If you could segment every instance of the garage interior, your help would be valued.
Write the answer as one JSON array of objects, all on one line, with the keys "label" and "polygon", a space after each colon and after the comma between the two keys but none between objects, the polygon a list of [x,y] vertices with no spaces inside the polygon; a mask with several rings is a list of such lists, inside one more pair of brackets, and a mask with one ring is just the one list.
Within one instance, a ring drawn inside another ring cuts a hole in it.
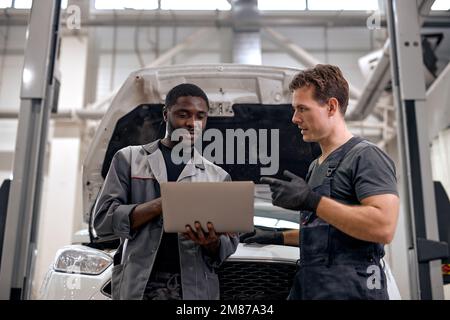
[{"label": "garage interior", "polygon": [[321,63],[334,64],[341,68],[350,85],[350,101],[346,119],[351,132],[373,142],[388,154],[396,164],[401,203],[399,219],[394,241],[384,249],[402,300],[450,300],[450,212],[448,198],[450,189],[450,0],[342,0],[338,1],[324,0],[66,0],[0,0],[0,185],[0,248],[1,252],[0,299],[42,299],[42,285],[58,250],[75,243],[80,231],[89,228],[84,218],[82,167],[95,133],[119,89],[131,73],[137,70],[179,65],[220,64],[240,64],[302,69]]}]

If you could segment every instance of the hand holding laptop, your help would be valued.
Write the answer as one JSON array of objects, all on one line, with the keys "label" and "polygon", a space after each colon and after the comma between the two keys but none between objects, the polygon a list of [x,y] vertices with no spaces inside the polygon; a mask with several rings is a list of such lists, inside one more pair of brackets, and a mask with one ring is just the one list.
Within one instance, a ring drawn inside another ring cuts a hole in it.
[{"label": "hand holding laptop", "polygon": [[212,237],[216,236],[219,237],[222,235],[233,236],[237,236],[237,233],[225,232],[216,232],[213,223],[209,222],[207,224],[208,232],[205,232],[204,229],[199,222],[196,222],[194,226],[196,230],[193,229],[190,225],[186,225],[186,231],[183,235],[192,240],[203,240],[202,238],[208,237],[212,235]]},{"label": "hand holding laptop", "polygon": [[219,239],[221,233],[216,233],[216,232],[212,223],[208,221],[207,226],[208,232],[205,233],[200,223],[195,221],[195,232],[190,225],[186,225],[186,232],[182,234],[187,238],[201,246],[206,247],[204,248],[213,253],[217,250],[220,244]]}]

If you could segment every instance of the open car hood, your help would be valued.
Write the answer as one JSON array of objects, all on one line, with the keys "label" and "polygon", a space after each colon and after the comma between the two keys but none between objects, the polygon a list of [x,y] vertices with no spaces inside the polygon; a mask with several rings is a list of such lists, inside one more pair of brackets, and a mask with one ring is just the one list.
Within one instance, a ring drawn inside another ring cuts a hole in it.
[{"label": "open car hood", "polygon": [[[83,163],[83,217],[85,222],[89,222],[91,212],[97,196],[101,188],[112,158],[117,150],[130,145],[146,144],[164,136],[165,124],[162,120],[162,109],[166,93],[173,87],[181,83],[194,83],[205,91],[210,101],[210,107],[207,128],[216,128],[223,132],[227,129],[256,129],[279,130],[279,164],[276,176],[282,177],[282,171],[286,169],[305,177],[310,162],[320,153],[316,145],[303,142],[298,128],[289,121],[292,117],[291,98],[288,86],[292,78],[299,70],[287,68],[228,64],[212,65],[176,66],[142,69],[131,73],[113,99],[98,127]],[[246,154],[246,164],[218,164],[231,174],[232,180],[252,180],[258,184],[260,177],[260,169],[264,165],[247,163],[248,154]]]}]

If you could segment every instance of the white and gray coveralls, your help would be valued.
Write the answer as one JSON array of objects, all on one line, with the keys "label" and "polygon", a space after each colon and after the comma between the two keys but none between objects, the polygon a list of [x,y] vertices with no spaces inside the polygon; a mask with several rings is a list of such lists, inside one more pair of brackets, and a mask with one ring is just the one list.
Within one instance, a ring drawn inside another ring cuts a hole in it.
[{"label": "white and gray coveralls", "polygon": [[[162,215],[154,219],[138,230],[133,232],[130,227],[130,214],[137,205],[153,200],[159,196],[155,186],[155,178],[158,183],[167,182],[167,173],[165,163],[157,141],[141,146],[131,146],[121,149],[115,154],[94,208],[93,225],[97,234],[101,238],[109,238],[114,235],[120,238],[121,244],[114,258],[115,263],[112,274],[112,299],[143,299],[145,288],[153,267],[163,233],[163,219]],[[201,299],[208,300],[219,300],[219,282],[216,270],[226,258],[235,252],[240,239],[236,236],[231,237],[224,235],[220,235],[220,246],[218,255],[213,258],[207,255],[204,249],[200,246],[178,234],[178,241],[181,277],[182,297],[187,300]],[[178,178],[177,182],[218,182],[231,180],[230,176],[222,169],[204,158],[194,148],[196,162],[189,160]]]}]

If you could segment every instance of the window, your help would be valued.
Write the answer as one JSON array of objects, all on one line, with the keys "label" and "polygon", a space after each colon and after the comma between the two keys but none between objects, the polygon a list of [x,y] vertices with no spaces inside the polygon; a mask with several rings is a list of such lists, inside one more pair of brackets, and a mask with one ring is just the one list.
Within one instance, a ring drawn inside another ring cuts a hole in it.
[{"label": "window", "polygon": [[275,0],[277,1],[271,0],[258,0],[258,9],[261,10],[305,10],[306,8],[306,1],[304,0]]},{"label": "window", "polygon": [[11,0],[0,0],[0,8],[7,8],[11,7]]},{"label": "window", "polygon": [[308,0],[308,9],[311,10],[333,10],[331,11],[340,10],[378,10],[379,8],[378,4],[378,0],[363,0],[365,1],[357,0],[347,0],[343,1],[343,0],[339,1],[333,0]]},{"label": "window", "polygon": [[32,4],[32,0],[15,0],[14,4],[14,8],[21,9],[30,9]]},{"label": "window", "polygon": [[165,10],[230,10],[231,6],[227,0],[192,0],[188,1],[184,0],[162,0],[161,4],[161,8]]},{"label": "window", "polygon": [[[191,1],[183,0],[161,0],[161,9],[166,10],[230,10],[231,6],[227,0],[189,0]],[[153,10],[158,8],[158,0],[95,0],[95,9],[100,10],[125,9],[148,10]]]},{"label": "window", "polygon": [[[15,0],[14,4],[14,8],[19,9],[31,9],[32,4],[32,0]],[[7,8],[12,7],[12,0],[0,0],[0,8]],[[62,9],[66,9],[67,7],[68,0],[62,0],[61,3],[61,7]]]},{"label": "window", "polygon": [[158,0],[125,0],[127,1],[121,0],[95,0],[95,9],[102,10],[124,9],[147,10],[158,9]]},{"label": "window", "polygon": [[436,10],[446,11],[450,10],[450,0],[436,0],[432,6],[431,10]]}]

